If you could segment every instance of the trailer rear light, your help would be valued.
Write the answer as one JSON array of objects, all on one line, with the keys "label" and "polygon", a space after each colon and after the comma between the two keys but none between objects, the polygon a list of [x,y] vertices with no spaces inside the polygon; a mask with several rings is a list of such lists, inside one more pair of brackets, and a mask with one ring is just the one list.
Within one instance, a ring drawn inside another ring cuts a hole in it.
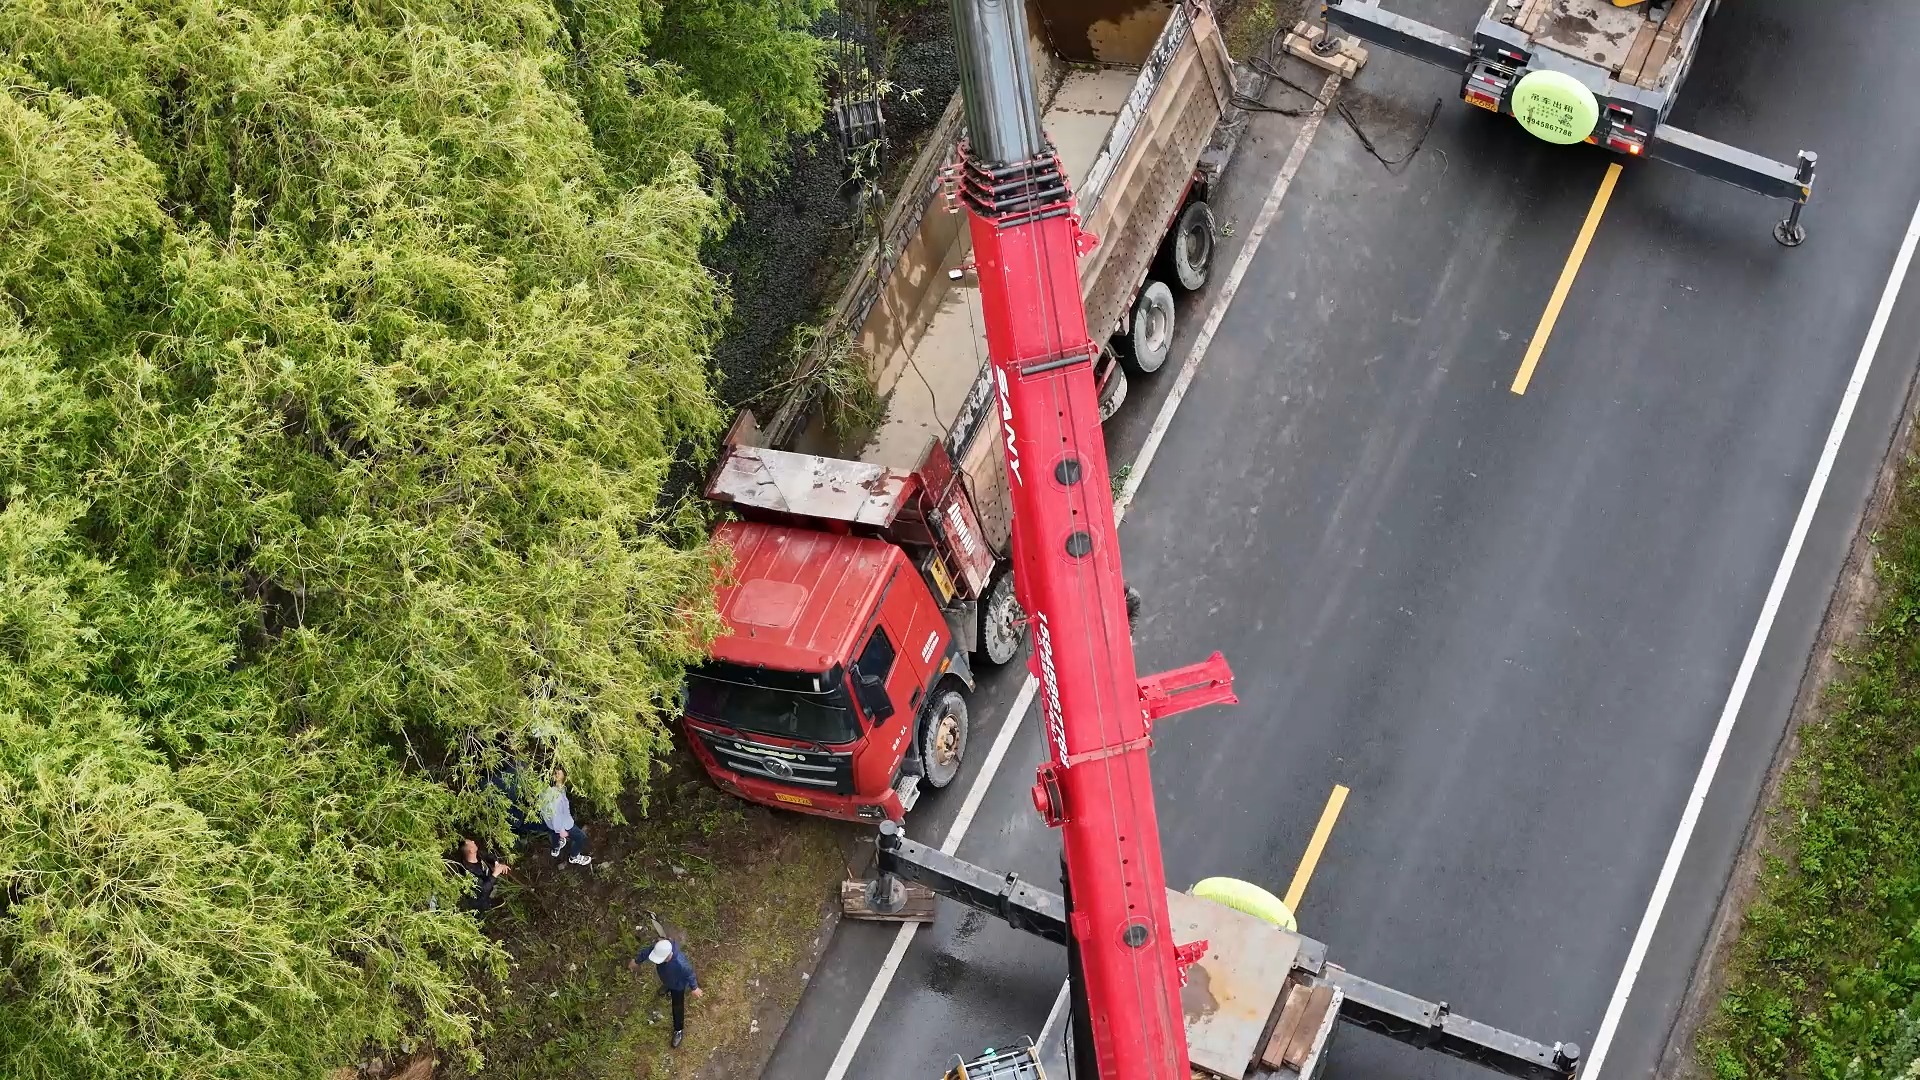
[{"label": "trailer rear light", "polygon": [[1483,69],[1472,73],[1463,87],[1463,97],[1468,103],[1490,111],[1499,112],[1501,103],[1510,83]]},{"label": "trailer rear light", "polygon": [[1608,136],[1606,144],[1610,150],[1636,156],[1643,154],[1644,143],[1626,134],[1616,131]]}]

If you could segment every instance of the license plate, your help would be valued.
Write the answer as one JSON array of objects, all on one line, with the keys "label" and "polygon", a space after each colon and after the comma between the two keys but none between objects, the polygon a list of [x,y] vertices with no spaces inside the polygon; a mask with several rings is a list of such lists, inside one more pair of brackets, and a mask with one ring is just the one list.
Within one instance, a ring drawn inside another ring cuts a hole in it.
[{"label": "license plate", "polygon": [[814,805],[812,801],[804,797],[782,793],[775,793],[775,797],[777,801],[784,803],[800,806],[812,807]]}]

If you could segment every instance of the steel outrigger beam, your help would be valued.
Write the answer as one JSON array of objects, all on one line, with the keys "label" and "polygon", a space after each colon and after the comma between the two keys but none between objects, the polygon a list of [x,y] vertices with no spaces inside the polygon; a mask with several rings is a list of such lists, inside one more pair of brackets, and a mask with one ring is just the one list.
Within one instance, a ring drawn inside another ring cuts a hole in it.
[{"label": "steel outrigger beam", "polygon": [[[1320,992],[1339,1021],[1417,1048],[1431,1050],[1520,1080],[1572,1080],[1582,1057],[1579,1045],[1571,1043],[1545,1044],[1453,1013],[1447,1003],[1428,1001],[1369,980],[1327,960],[1324,943],[1271,927],[1270,950],[1292,952],[1287,959],[1286,991],[1278,995],[1257,1041],[1271,1047],[1286,1019],[1282,1005],[1292,1000],[1291,987]],[[908,839],[896,823],[882,822],[876,843],[881,880],[873,893],[883,896],[893,891],[888,878],[913,883],[1056,944],[1067,944],[1067,902],[1061,894],[1033,885],[1014,874],[1002,874]],[[1317,1045],[1303,1068],[1269,1067],[1258,1057],[1230,1080],[1311,1077],[1321,1063]],[[1189,911],[1209,908],[1240,924],[1249,917],[1183,894],[1170,895]],[[1192,1029],[1196,1019],[1189,1011],[1189,1039],[1197,1051],[1208,1043]],[[1250,986],[1246,980],[1214,979],[1213,988]],[[1215,1015],[1227,1004],[1258,1007],[1261,1002],[1215,1002],[1209,1012]],[[1241,927],[1209,932],[1226,938],[1245,929]]]}]

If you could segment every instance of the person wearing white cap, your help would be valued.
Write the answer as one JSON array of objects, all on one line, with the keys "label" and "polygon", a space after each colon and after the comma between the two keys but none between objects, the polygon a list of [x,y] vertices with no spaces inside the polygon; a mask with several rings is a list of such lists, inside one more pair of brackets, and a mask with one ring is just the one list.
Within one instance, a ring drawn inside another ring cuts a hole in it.
[{"label": "person wearing white cap", "polygon": [[654,966],[663,990],[671,999],[673,1027],[670,1046],[677,1048],[682,1044],[684,1037],[685,999],[689,992],[696,998],[703,997],[693,966],[683,951],[669,939],[662,937],[657,940],[645,951],[628,962],[630,970],[638,970],[641,960]]}]

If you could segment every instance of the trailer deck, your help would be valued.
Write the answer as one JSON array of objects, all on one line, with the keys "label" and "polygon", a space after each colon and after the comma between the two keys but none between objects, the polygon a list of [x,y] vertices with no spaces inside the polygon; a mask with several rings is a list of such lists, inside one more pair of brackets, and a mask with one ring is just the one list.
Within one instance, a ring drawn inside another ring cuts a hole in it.
[{"label": "trailer deck", "polygon": [[1685,51],[1680,48],[1688,22],[1697,7],[1695,0],[1680,0],[1669,7],[1617,7],[1608,0],[1527,0],[1514,23],[1535,43],[1606,68],[1616,80],[1648,90],[1662,90],[1673,83]]}]

